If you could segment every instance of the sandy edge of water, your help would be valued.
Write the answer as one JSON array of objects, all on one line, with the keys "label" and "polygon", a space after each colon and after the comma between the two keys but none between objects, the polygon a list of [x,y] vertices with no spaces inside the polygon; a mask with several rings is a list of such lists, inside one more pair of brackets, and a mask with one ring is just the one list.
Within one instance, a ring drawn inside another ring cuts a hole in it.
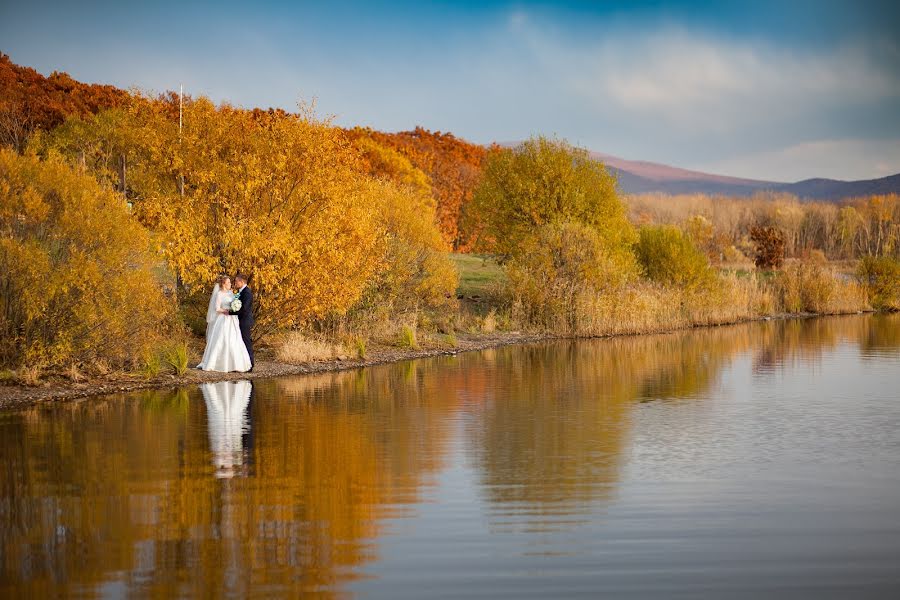
[{"label": "sandy edge of water", "polygon": [[385,346],[372,348],[365,359],[334,360],[293,365],[274,361],[259,360],[252,373],[229,373],[207,372],[191,369],[183,375],[165,374],[149,380],[136,375],[117,375],[107,380],[91,380],[86,382],[54,383],[31,387],[19,386],[0,386],[0,410],[18,409],[58,401],[71,401],[93,397],[151,389],[169,389],[218,381],[268,378],[357,369],[378,365],[416,359],[451,355],[512,345],[518,345],[560,339],[595,339],[636,335],[650,335],[672,333],[679,330],[717,327],[760,321],[813,318],[832,315],[801,313],[742,319],[734,322],[711,325],[701,325],[642,333],[599,336],[565,336],[541,333],[504,332],[488,334],[460,335],[456,348],[405,349]]}]

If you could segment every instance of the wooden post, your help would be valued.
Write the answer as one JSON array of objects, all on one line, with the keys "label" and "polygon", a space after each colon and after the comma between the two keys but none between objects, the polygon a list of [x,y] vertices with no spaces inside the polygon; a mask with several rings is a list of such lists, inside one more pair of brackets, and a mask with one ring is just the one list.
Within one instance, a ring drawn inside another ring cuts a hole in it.
[{"label": "wooden post", "polygon": [[[179,100],[179,149],[180,151],[183,125],[183,84],[180,85]],[[180,196],[184,197],[184,177],[183,172],[179,174],[179,192]]]}]

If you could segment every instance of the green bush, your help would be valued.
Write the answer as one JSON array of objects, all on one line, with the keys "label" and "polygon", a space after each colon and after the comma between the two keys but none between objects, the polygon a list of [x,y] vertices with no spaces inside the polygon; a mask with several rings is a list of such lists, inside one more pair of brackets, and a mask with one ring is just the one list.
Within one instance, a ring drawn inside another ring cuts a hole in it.
[{"label": "green bush", "polygon": [[408,348],[415,350],[418,349],[418,345],[416,331],[412,326],[404,325],[401,329],[398,346]]},{"label": "green bush", "polygon": [[649,279],[660,283],[687,288],[696,288],[713,280],[713,275],[707,256],[698,249],[694,242],[677,227],[668,225],[644,226],[639,230],[639,239],[635,247],[635,254],[644,273]]},{"label": "green bush", "polygon": [[162,360],[159,353],[154,351],[148,351],[143,360],[141,367],[141,371],[147,379],[152,379],[158,376],[163,367]]},{"label": "green bush", "polygon": [[164,350],[163,357],[166,363],[171,366],[177,375],[182,375],[188,370],[188,352],[187,345],[183,342],[170,343]]},{"label": "green bush", "polygon": [[879,257],[867,256],[860,260],[857,270],[857,277],[866,288],[872,308],[886,310],[900,310],[900,259],[885,256]]}]

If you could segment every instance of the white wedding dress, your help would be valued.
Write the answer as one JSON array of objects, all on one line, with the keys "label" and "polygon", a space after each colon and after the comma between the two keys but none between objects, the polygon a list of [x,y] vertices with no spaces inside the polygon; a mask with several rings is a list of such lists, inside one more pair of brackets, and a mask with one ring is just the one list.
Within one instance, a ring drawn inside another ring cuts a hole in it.
[{"label": "white wedding dress", "polygon": [[236,296],[229,291],[221,290],[217,284],[211,298],[207,315],[207,342],[203,357],[197,368],[207,371],[230,372],[245,372],[250,370],[251,366],[250,358],[242,339],[237,316],[222,314],[217,312],[217,308],[228,309],[232,301]]}]

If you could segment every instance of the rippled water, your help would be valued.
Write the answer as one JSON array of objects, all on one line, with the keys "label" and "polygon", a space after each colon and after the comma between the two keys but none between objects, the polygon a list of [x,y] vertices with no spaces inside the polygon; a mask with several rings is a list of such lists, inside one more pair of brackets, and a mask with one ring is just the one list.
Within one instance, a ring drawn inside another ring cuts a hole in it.
[{"label": "rippled water", "polygon": [[224,596],[281,597],[315,591],[325,595],[395,598],[448,597],[900,597],[900,314],[764,323],[655,336],[512,347],[349,372],[101,398],[0,414],[0,594],[11,597]]}]

